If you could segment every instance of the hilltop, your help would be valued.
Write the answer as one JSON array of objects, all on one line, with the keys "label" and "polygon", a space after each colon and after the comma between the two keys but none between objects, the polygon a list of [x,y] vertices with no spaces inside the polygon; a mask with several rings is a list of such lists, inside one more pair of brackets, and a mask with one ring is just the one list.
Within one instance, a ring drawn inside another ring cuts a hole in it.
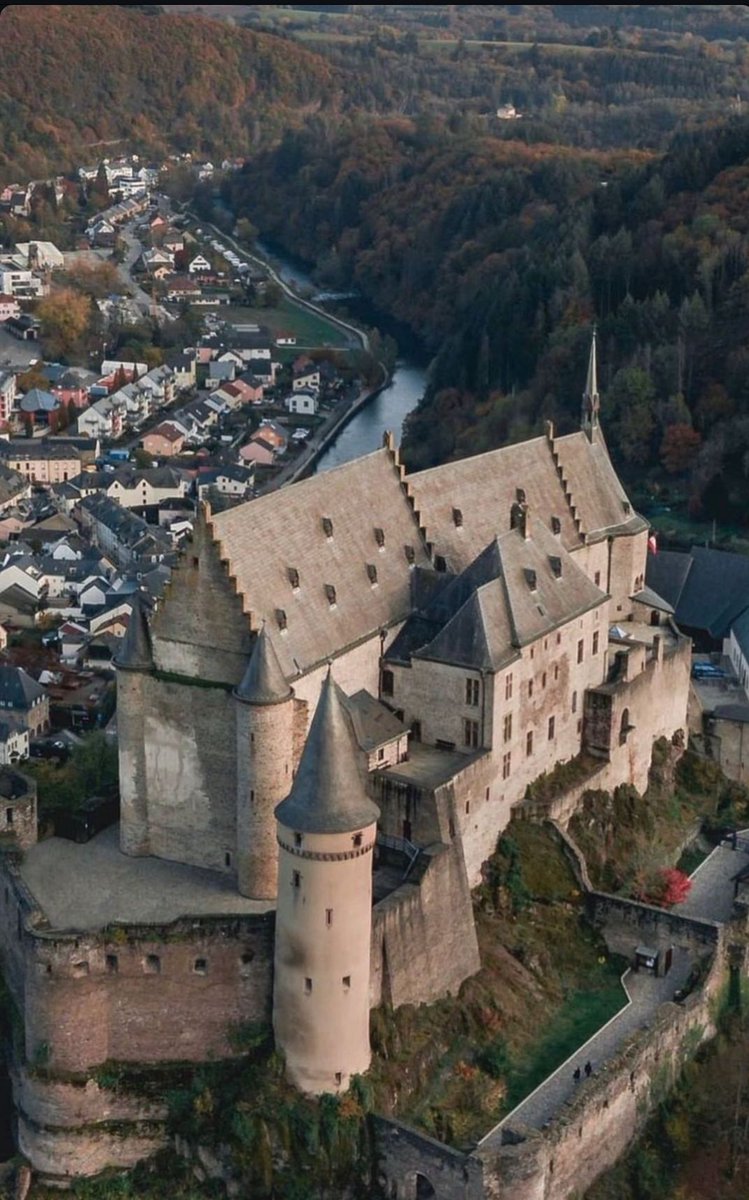
[{"label": "hilltop", "polygon": [[322,106],[336,103],[338,72],[315,53],[271,34],[233,28],[198,16],[150,14],[120,6],[10,5],[3,9],[0,22],[0,181],[41,177],[95,159],[99,154],[129,149],[162,155],[172,149],[207,155],[243,155]]}]

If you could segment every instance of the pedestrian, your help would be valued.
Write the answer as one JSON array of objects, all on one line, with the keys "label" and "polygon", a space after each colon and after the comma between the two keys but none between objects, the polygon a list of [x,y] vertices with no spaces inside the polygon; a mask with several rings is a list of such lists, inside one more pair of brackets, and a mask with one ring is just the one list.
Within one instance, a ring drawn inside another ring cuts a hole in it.
[{"label": "pedestrian", "polygon": [[578,1066],[573,1073],[573,1078],[575,1083],[579,1083],[581,1079],[581,1070]]},{"label": "pedestrian", "polygon": [[592,1072],[592,1065],[590,1061],[587,1061],[584,1068],[585,1074],[588,1079]]}]

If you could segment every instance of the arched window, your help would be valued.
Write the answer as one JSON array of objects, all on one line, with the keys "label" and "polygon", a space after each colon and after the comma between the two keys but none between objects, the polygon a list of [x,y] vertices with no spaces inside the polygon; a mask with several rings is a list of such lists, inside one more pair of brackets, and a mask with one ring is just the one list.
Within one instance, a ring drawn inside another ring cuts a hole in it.
[{"label": "arched window", "polygon": [[628,708],[625,708],[622,713],[620,726],[619,739],[619,744],[622,745],[626,744],[630,727],[629,724],[629,712]]}]

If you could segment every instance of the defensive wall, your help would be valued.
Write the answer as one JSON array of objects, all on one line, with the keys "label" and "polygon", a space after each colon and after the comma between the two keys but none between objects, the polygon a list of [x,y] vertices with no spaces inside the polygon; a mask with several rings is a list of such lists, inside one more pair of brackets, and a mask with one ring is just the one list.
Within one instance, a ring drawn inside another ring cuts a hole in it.
[{"label": "defensive wall", "polygon": [[[598,893],[590,897],[592,912],[612,950],[632,954],[633,945],[643,937],[664,944],[687,945],[710,964],[701,985],[682,1002],[663,1004],[650,1024],[634,1035],[613,1058],[602,1064],[589,1080],[585,1080],[542,1130],[526,1127],[509,1116],[485,1136],[472,1152],[462,1154],[390,1119],[377,1118],[381,1182],[389,1200],[415,1200],[421,1194],[433,1194],[436,1200],[566,1200],[582,1193],[628,1149],[657,1105],[675,1083],[685,1062],[703,1043],[714,1036],[716,1017],[731,969],[747,973],[746,947],[727,944],[730,931],[710,922],[698,921]],[[426,1180],[435,1192],[418,1191]]]}]

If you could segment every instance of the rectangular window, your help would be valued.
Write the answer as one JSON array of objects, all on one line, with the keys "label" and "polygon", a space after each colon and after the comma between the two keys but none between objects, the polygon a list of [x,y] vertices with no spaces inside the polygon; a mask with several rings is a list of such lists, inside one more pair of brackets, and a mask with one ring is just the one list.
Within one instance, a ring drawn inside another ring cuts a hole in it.
[{"label": "rectangular window", "polygon": [[292,886],[296,889],[300,888],[301,882],[301,877],[300,872],[296,871],[292,871]]},{"label": "rectangular window", "polygon": [[554,677],[555,681],[558,680],[559,674],[559,666],[555,664],[554,669]]},{"label": "rectangular window", "polygon": [[511,770],[511,753],[509,752],[504,754],[503,759],[503,779],[507,779],[509,777]]},{"label": "rectangular window", "polygon": [[388,696],[392,696],[393,694],[394,676],[392,671],[388,670],[383,670],[382,675],[382,694]]},{"label": "rectangular window", "polygon": [[548,739],[553,741],[555,734],[555,717],[551,716],[548,720]]},{"label": "rectangular window", "polygon": [[326,910],[326,926],[331,927],[333,922],[333,911],[331,907]]},{"label": "rectangular window", "polygon": [[479,680],[470,678],[466,679],[466,704],[469,706],[478,706],[479,702]]},{"label": "rectangular window", "polygon": [[304,982],[304,988],[305,994],[310,994],[312,990],[312,982],[311,978],[307,977]]},{"label": "rectangular window", "polygon": [[207,960],[204,958],[196,958],[194,962],[194,973],[201,975],[207,975]]},{"label": "rectangular window", "polygon": [[577,662],[582,664],[584,656],[584,639],[579,639],[577,646]]},{"label": "rectangular window", "polygon": [[108,974],[118,974],[118,956],[113,954],[107,954],[105,960],[105,969]]},{"label": "rectangular window", "polygon": [[600,570],[595,572],[594,581],[596,586],[599,587],[601,580],[601,574]]},{"label": "rectangular window", "polygon": [[477,721],[469,720],[464,720],[464,745],[471,748],[477,748],[479,743],[479,725]]},{"label": "rectangular window", "polygon": [[512,714],[507,714],[504,718],[504,727],[503,731],[504,741],[506,742],[510,740],[512,735]]},{"label": "rectangular window", "polygon": [[532,755],[533,751],[533,731],[529,731],[526,736],[526,755],[528,756]]},{"label": "rectangular window", "polygon": [[533,695],[533,680],[528,681],[528,696],[530,699]]},{"label": "rectangular window", "polygon": [[599,645],[599,634],[596,630],[593,635],[592,644],[592,654],[595,655],[598,653]]},{"label": "rectangular window", "polygon": [[150,974],[159,974],[160,972],[161,965],[159,956],[151,954],[153,955],[148,955],[144,961],[144,972]]},{"label": "rectangular window", "polygon": [[547,673],[543,671],[542,678],[542,689],[546,689],[547,679]]},{"label": "rectangular window", "polygon": [[350,990],[351,984],[351,975],[346,976],[342,977],[342,983],[343,987],[346,991]]},{"label": "rectangular window", "polygon": [[506,676],[505,683],[505,699],[508,700],[512,698],[513,688],[513,677],[512,672]]},{"label": "rectangular window", "polygon": [[571,710],[573,714],[577,711],[577,691],[572,692],[571,706]]},{"label": "rectangular window", "polygon": [[14,809],[10,807],[6,809],[6,826],[12,826],[14,821]]}]

